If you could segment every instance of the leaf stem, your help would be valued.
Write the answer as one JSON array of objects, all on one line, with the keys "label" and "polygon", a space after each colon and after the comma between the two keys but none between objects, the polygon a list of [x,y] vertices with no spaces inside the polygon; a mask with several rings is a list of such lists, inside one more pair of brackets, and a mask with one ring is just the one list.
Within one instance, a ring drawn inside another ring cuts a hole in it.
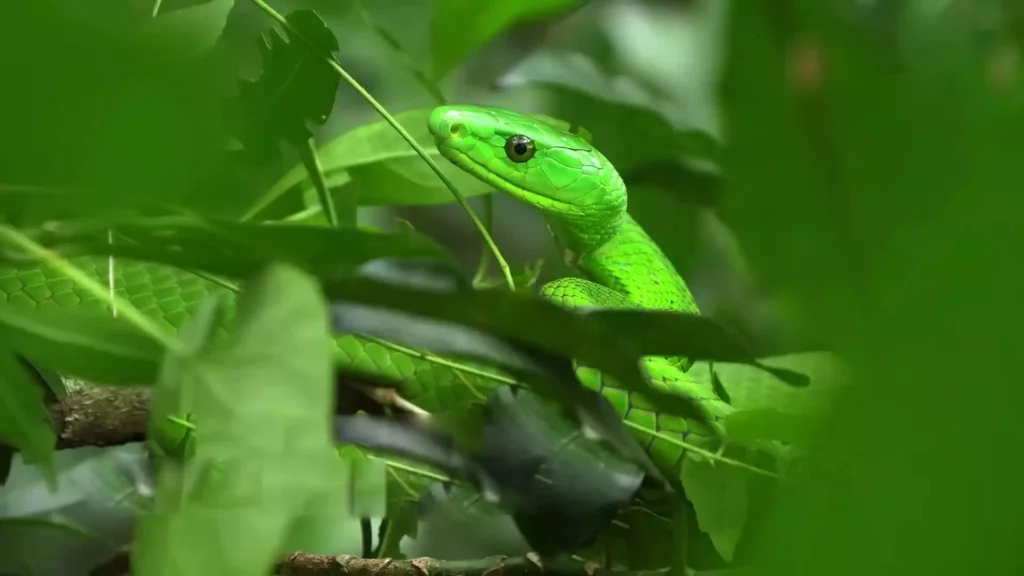
[{"label": "leaf stem", "polygon": [[141,313],[128,302],[121,299],[115,294],[110,294],[105,287],[55,253],[41,246],[17,230],[6,225],[0,225],[0,240],[20,249],[58,270],[100,300],[119,310],[122,317],[161,344],[168,350],[176,354],[184,354],[185,350],[180,342],[155,322]]},{"label": "leaf stem", "polygon": [[[487,277],[489,260],[488,253],[486,246],[481,251],[478,267],[473,279],[472,284],[476,287],[483,282]],[[493,233],[493,194],[488,194],[483,199],[484,224],[488,233]]]},{"label": "leaf stem", "polygon": [[511,291],[516,290],[510,268],[483,224],[474,212],[466,199],[451,180],[418,142],[388,113],[386,109],[355,80],[331,55],[319,53],[312,42],[294,28],[283,15],[277,12],[263,0],[249,0],[288,31],[290,35],[302,41],[313,50],[375,109],[427,164],[451,192],[480,233],[493,254],[501,269]]},{"label": "leaf stem", "polygon": [[[322,166],[317,155],[315,142],[313,138],[308,138],[304,144],[298,147],[300,158],[317,193],[318,200],[328,224],[331,227],[339,227],[339,216],[336,210],[333,199],[328,189]],[[346,202],[342,214],[343,224],[355,227],[357,220],[358,202]]]}]

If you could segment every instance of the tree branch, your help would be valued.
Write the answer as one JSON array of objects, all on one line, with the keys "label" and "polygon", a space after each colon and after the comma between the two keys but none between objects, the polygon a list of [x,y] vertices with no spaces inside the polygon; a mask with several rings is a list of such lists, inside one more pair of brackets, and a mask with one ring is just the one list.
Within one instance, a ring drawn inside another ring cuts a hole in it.
[{"label": "tree branch", "polygon": [[69,387],[68,394],[64,399],[49,406],[53,428],[58,438],[56,448],[67,449],[90,446],[99,447],[121,445],[145,440],[150,406],[150,389],[145,387],[115,387],[85,385]]},{"label": "tree branch", "polygon": [[[429,558],[419,558],[404,560],[365,558],[348,555],[331,556],[299,553],[283,556],[273,572],[282,576],[610,576],[663,576],[667,570],[629,571],[614,571],[570,560],[543,563],[534,555],[519,557],[494,556],[481,559],[448,561]],[[128,573],[130,562],[128,550],[121,550],[116,556],[90,572],[90,576],[118,576]]]}]

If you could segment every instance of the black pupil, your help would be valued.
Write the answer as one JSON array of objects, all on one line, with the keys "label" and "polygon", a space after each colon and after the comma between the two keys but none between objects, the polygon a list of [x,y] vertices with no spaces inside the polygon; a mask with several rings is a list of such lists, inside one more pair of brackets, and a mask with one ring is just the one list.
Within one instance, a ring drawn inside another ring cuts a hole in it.
[{"label": "black pupil", "polygon": [[528,152],[528,147],[526,143],[522,141],[519,141],[514,144],[513,148],[514,152],[518,155],[524,155]]}]

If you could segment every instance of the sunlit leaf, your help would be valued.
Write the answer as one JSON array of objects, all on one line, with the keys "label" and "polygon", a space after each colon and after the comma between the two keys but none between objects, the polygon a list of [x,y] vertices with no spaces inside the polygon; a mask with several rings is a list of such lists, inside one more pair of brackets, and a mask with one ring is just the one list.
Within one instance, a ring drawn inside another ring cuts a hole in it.
[{"label": "sunlit leaf", "polygon": [[94,308],[84,308],[49,306],[28,307],[8,305],[0,307],[0,331],[10,338],[16,351],[33,362],[64,374],[89,381],[107,384],[144,385],[154,382],[163,349],[159,343],[122,318],[116,318],[108,312]]},{"label": "sunlit leaf", "polygon": [[[333,449],[329,427],[333,408],[333,382],[326,308],[315,280],[295,268],[273,264],[250,278],[238,302],[237,320],[231,336],[224,345],[209,346],[209,329],[201,329],[190,347],[167,360],[176,370],[166,370],[159,385],[190,399],[181,405],[195,414],[198,431],[194,457],[180,464],[164,463],[158,482],[155,515],[144,518],[137,533],[134,571],[145,576],[177,571],[211,573],[259,573],[267,570],[290,541],[295,522],[314,515],[339,521],[355,521],[346,481],[348,468]],[[244,555],[238,556],[237,542],[246,542]],[[236,546],[209,546],[230,539]]]},{"label": "sunlit leaf", "polygon": [[[400,135],[383,119],[352,129],[319,148],[317,153],[329,186],[335,195],[357,194],[361,205],[428,205],[454,202],[454,196]],[[431,109],[415,109],[395,114],[395,118],[438,163],[447,176],[455,182],[460,192],[467,197],[490,193],[490,187],[443,159],[437,151],[427,127],[427,118]],[[312,200],[315,192],[303,166],[296,165],[280,178],[249,211],[248,217],[254,217],[284,194],[301,194]]]}]

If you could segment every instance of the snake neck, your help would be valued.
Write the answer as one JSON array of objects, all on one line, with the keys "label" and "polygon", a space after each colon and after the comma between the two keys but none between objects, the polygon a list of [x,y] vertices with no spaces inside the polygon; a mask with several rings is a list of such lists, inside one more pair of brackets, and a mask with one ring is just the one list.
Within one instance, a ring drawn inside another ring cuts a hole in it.
[{"label": "snake neck", "polygon": [[591,249],[577,253],[575,267],[590,280],[619,292],[641,307],[649,309],[677,311],[698,314],[699,310],[687,285],[669,260],[645,231],[628,213],[623,212],[620,223],[604,242]]}]

